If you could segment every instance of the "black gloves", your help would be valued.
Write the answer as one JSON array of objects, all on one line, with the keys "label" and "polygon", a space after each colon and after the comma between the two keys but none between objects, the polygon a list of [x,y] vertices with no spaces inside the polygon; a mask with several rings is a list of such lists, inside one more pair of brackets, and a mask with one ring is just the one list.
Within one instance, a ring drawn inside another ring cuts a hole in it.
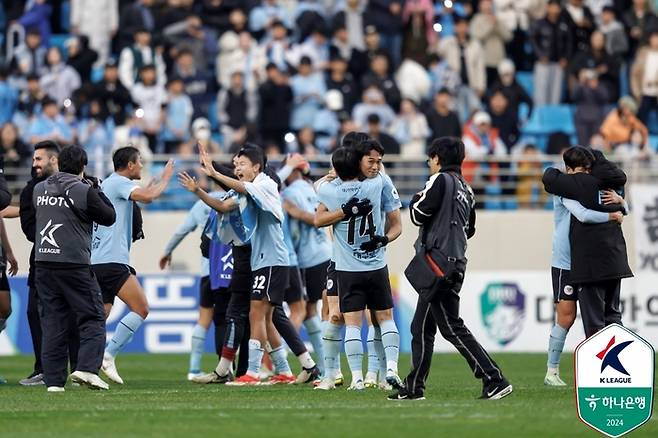
[{"label": "black gloves", "polygon": [[388,244],[389,240],[387,236],[383,235],[384,236],[378,235],[372,235],[370,241],[363,242],[360,246],[360,249],[369,252],[377,250]]},{"label": "black gloves", "polygon": [[345,219],[347,219],[356,216],[364,216],[372,211],[372,206],[370,200],[366,199],[359,201],[356,197],[352,198],[346,203],[342,205],[342,210],[345,215]]}]

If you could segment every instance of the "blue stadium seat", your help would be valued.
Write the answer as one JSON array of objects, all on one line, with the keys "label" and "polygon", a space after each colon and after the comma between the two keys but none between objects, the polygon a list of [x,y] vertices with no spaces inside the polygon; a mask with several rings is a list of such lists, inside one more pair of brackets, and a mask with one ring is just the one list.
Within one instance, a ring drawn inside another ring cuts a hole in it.
[{"label": "blue stadium seat", "polygon": [[70,0],[63,0],[61,4],[60,19],[60,25],[64,31],[70,31],[70,17],[71,7]]},{"label": "blue stadium seat", "polygon": [[516,72],[516,79],[519,84],[525,89],[528,94],[532,97],[534,92],[534,77],[532,72],[522,72]]},{"label": "blue stadium seat", "polygon": [[575,135],[575,127],[573,121],[573,108],[569,105],[547,105],[534,108],[530,119],[523,128],[524,135],[547,135],[553,132],[562,131],[569,135]]},{"label": "blue stadium seat", "polygon": [[647,121],[647,127],[650,133],[653,134],[658,134],[658,115],[656,111],[652,111],[649,113],[649,117]]},{"label": "blue stadium seat", "polygon": [[649,144],[650,146],[654,151],[658,151],[658,135],[649,135]]},{"label": "blue stadium seat", "polygon": [[214,132],[219,132],[219,121],[217,115],[217,103],[216,99],[213,99],[210,104],[208,109],[208,113],[207,117],[211,125],[211,131]]},{"label": "blue stadium seat", "polygon": [[70,34],[52,34],[50,38],[50,46],[53,47],[58,47],[64,56],[65,58],[67,53],[65,45],[66,40],[70,38]]},{"label": "blue stadium seat", "polygon": [[91,74],[91,82],[94,83],[100,82],[103,78],[104,74],[104,69],[103,67],[99,67],[97,68],[93,68]]}]

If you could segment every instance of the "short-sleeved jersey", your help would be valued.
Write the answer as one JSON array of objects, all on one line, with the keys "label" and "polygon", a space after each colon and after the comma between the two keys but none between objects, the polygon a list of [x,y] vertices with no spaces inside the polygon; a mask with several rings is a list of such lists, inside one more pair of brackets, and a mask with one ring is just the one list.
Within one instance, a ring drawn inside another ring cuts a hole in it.
[{"label": "short-sleeved jersey", "polygon": [[[291,234],[297,255],[299,267],[303,269],[318,265],[327,261],[331,258],[332,247],[330,239],[325,231],[303,222],[290,218],[290,224]],[[318,202],[318,197],[313,187],[309,182],[299,179],[290,184],[281,194],[283,199],[290,202],[304,211],[309,213],[314,214],[317,208]]]},{"label": "short-sleeved jersey", "polygon": [[129,256],[132,240],[133,206],[130,196],[133,191],[139,187],[136,183],[129,179],[116,173],[113,173],[101,183],[102,191],[112,203],[116,212],[116,221],[112,226],[107,227],[94,224],[92,244],[91,264],[117,263],[129,265],[130,261]]},{"label": "short-sleeved jersey", "polygon": [[284,220],[282,224],[282,228],[284,236],[284,242],[288,253],[289,263],[290,266],[298,266],[298,259],[293,241],[291,227],[291,219],[288,214],[284,212]]},{"label": "short-sleeved jersey", "polygon": [[330,211],[339,209],[352,198],[356,198],[360,200],[369,199],[372,206],[372,212],[366,216],[360,217],[353,217],[347,220],[343,220],[333,225],[333,233],[334,239],[332,257],[338,271],[362,272],[380,269],[386,266],[385,257],[385,252],[383,248],[369,252],[359,249],[362,243],[370,240],[371,235],[384,235],[384,224],[383,215],[379,213],[382,209],[382,192],[384,184],[384,179],[382,175],[378,176],[361,181],[356,180],[344,182],[338,179],[321,185],[318,192],[319,201]]},{"label": "short-sleeved jersey", "polygon": [[400,199],[399,195],[391,179],[388,175],[384,174],[379,174],[383,179],[382,202],[382,213],[385,217],[385,215],[401,208],[402,205]]}]

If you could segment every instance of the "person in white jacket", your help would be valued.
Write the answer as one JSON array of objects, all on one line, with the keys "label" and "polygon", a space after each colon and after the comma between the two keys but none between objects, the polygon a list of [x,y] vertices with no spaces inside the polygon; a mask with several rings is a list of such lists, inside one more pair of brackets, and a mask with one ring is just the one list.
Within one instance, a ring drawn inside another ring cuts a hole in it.
[{"label": "person in white jacket", "polygon": [[400,108],[400,112],[391,126],[390,132],[393,136],[401,145],[401,155],[407,157],[424,157],[426,153],[426,142],[430,135],[430,131],[428,125],[425,115],[417,109],[416,103],[409,99],[403,99]]},{"label": "person in white jacket", "polygon": [[146,65],[154,65],[156,72],[156,81],[162,88],[167,80],[164,61],[157,48],[151,47],[151,34],[144,29],[137,29],[134,34],[135,43],[121,51],[119,61],[119,80],[130,92],[135,83],[142,67]]},{"label": "person in white jacket", "polygon": [[96,68],[104,66],[109,59],[111,47],[111,40],[118,30],[118,23],[119,19],[118,10],[118,0],[71,0],[71,19],[72,33],[80,35],[86,35],[89,39],[89,46],[99,54],[98,58],[94,66]]},{"label": "person in white jacket", "polygon": [[81,80],[77,71],[70,66],[64,64],[60,50],[56,47],[52,47],[48,50],[46,62],[47,66],[43,71],[39,83],[42,90],[53,99],[57,102],[58,106],[62,106],[65,100],[71,98],[73,92],[81,86]]}]

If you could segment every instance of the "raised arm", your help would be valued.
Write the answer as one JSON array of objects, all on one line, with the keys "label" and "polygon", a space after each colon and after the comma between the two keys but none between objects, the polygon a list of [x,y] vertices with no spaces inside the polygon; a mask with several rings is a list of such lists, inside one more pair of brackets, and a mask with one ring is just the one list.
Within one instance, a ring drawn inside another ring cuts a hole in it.
[{"label": "raised arm", "polygon": [[225,200],[216,199],[200,188],[196,179],[192,177],[185,172],[178,173],[178,179],[180,184],[189,191],[193,193],[207,205],[217,211],[224,213],[229,212],[237,208],[238,206],[237,202],[232,198]]},{"label": "raised arm", "polygon": [[130,195],[130,200],[148,204],[158,198],[164,191],[168,185],[173,175],[174,166],[174,162],[171,158],[167,163],[159,179],[152,182],[145,188],[139,187],[133,190]]},{"label": "raised arm", "polygon": [[204,173],[221,184],[225,185],[229,189],[237,192],[243,194],[247,193],[246,187],[244,183],[234,178],[225,175],[215,170],[211,159],[206,149],[203,145],[199,144],[200,160]]}]

